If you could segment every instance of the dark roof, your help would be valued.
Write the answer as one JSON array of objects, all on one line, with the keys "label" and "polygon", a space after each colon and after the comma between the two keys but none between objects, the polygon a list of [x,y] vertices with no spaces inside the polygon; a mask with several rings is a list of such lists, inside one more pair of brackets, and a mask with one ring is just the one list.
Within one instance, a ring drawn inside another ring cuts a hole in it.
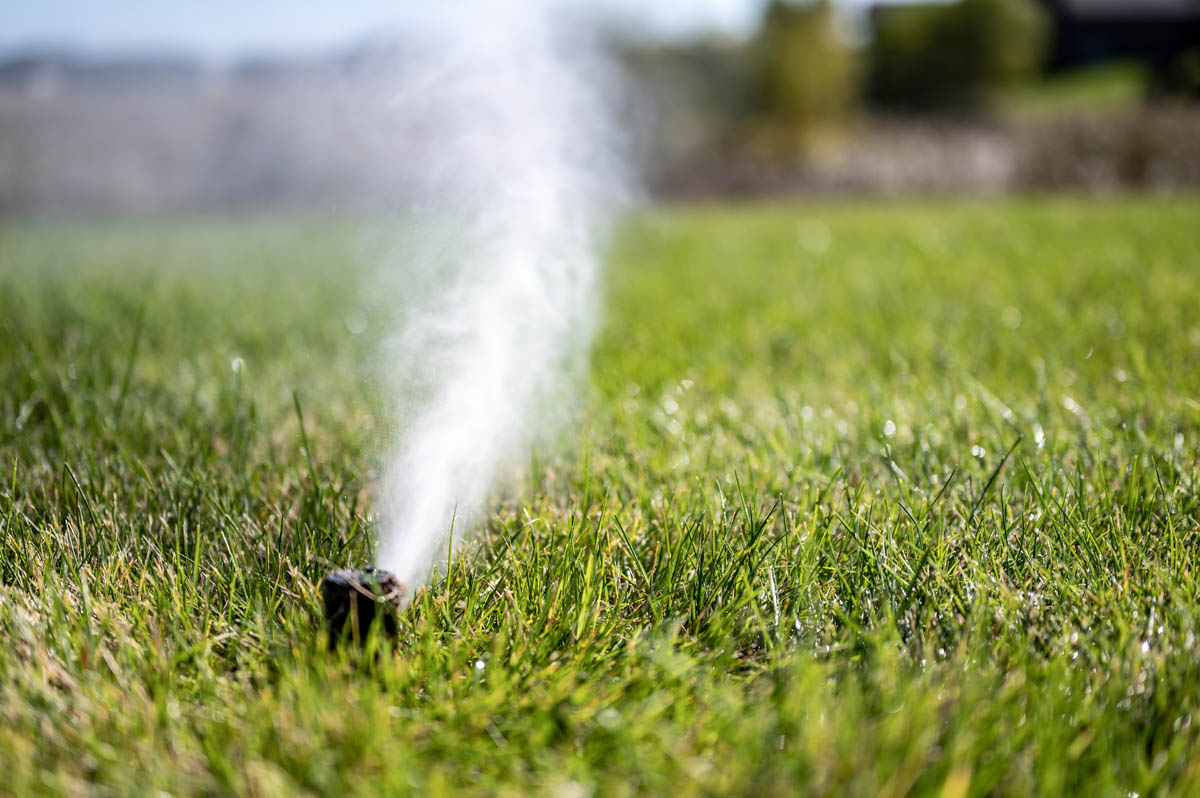
[{"label": "dark roof", "polygon": [[1138,18],[1143,19],[1200,19],[1200,0],[1043,0],[1046,4],[1061,14],[1081,20],[1096,19]]}]

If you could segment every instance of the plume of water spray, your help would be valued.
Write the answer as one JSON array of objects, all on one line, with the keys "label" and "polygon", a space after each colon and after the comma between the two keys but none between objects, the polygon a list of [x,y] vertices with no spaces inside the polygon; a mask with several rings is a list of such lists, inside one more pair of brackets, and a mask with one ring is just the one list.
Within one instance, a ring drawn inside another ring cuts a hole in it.
[{"label": "plume of water spray", "polygon": [[422,582],[452,533],[460,539],[478,517],[484,499],[505,468],[524,457],[533,429],[554,415],[546,405],[561,395],[586,352],[593,325],[599,251],[611,214],[625,196],[626,174],[616,126],[612,122],[612,75],[584,36],[561,26],[548,0],[474,1],[427,19],[401,77],[392,112],[414,150],[404,172],[414,203],[389,286],[400,295],[399,329],[388,354],[400,418],[398,447],[384,478],[378,563],[414,586]]}]

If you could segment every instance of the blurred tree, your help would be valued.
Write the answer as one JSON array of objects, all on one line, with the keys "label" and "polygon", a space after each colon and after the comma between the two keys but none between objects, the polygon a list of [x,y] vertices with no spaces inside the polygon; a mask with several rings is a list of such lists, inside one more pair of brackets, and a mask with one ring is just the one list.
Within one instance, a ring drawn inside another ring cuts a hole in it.
[{"label": "blurred tree", "polygon": [[1188,49],[1170,60],[1164,68],[1156,71],[1151,88],[1157,93],[1164,96],[1196,99],[1200,97],[1200,47]]},{"label": "blurred tree", "polygon": [[830,0],[811,0],[801,3],[771,0],[766,10],[758,37],[752,45],[754,68],[750,92],[752,141],[775,150],[805,152],[825,137],[838,131],[857,102],[859,91],[859,76],[855,56],[836,32],[833,7]]},{"label": "blurred tree", "polygon": [[1037,75],[1048,43],[1049,23],[1042,9],[1030,0],[961,0],[953,4],[876,8],[874,34],[870,48],[869,91],[872,100],[881,105],[908,109],[968,112],[982,110],[994,101],[999,91]]}]

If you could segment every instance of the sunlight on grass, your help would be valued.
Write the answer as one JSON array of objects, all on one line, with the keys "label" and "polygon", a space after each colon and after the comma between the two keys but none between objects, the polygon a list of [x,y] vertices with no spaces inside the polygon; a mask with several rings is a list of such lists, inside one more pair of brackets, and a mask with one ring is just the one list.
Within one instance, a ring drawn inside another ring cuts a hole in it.
[{"label": "sunlight on grass", "polygon": [[1118,62],[1089,67],[1083,67],[1049,77],[1035,84],[1026,85],[1010,90],[1000,101],[1001,111],[1006,115],[1019,119],[1034,119],[1070,115],[1088,114],[1092,115],[1132,110],[1145,100],[1149,82],[1146,68],[1140,64]]},{"label": "sunlight on grass", "polygon": [[372,373],[388,305],[348,268],[363,243],[353,227],[275,221],[0,228],[0,622],[4,627],[1,756],[12,792],[81,791],[92,781],[118,792],[588,793],[1025,795],[1189,793],[1200,785],[1196,552],[1200,450],[1200,202],[1189,199],[832,204],[662,210],[629,221],[613,251],[590,385],[561,446],[542,448],[496,502],[476,545],[446,568],[405,614],[395,655],[326,651],[315,584],[325,571],[369,558],[372,494],[390,434]]}]

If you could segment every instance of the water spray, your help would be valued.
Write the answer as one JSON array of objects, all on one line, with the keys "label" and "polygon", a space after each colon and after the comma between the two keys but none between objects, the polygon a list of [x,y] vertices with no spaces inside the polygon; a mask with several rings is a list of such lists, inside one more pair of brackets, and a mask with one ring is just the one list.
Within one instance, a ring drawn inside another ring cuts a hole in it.
[{"label": "water spray", "polygon": [[[398,584],[418,589],[454,538],[457,544],[473,530],[490,493],[528,453],[533,418],[541,431],[566,417],[561,406],[583,373],[594,324],[599,251],[614,211],[626,199],[627,171],[612,111],[614,78],[590,38],[555,14],[553,0],[468,0],[423,19],[389,107],[397,140],[414,149],[397,160],[411,201],[405,209],[402,239],[380,278],[398,308],[395,334],[385,346],[385,385],[394,399],[398,441],[382,483],[377,563]],[[377,600],[360,611],[374,613],[388,603],[386,584],[333,576],[327,579],[326,608],[355,607],[368,592]]]}]

